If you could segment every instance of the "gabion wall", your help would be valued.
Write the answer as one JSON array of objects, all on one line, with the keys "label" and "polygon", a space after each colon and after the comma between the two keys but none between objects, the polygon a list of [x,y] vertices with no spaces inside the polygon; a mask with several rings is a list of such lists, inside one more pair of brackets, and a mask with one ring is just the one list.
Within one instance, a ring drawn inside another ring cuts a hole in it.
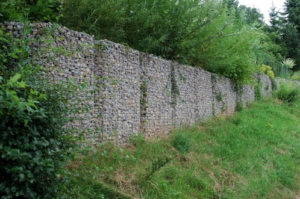
[{"label": "gabion wall", "polygon": [[234,82],[227,78],[220,76],[214,74],[213,76],[212,74],[212,81],[213,107],[213,111],[215,116],[222,114],[228,115],[233,113],[236,111],[237,103],[237,86]]},{"label": "gabion wall", "polygon": [[300,82],[298,81],[292,81],[280,78],[276,78],[275,80],[274,78],[274,83],[276,88],[280,88],[281,84],[289,84],[300,87]]},{"label": "gabion wall", "polygon": [[262,97],[263,96],[270,96],[271,94],[272,88],[272,84],[271,80],[267,75],[263,74],[256,74],[257,83],[260,84],[261,88]]},{"label": "gabion wall", "polygon": [[213,106],[212,79],[212,74],[202,69],[195,68],[195,94],[196,98],[195,102],[196,106],[196,111],[195,115],[197,119],[195,120],[199,120],[203,121],[213,116]]},{"label": "gabion wall", "polygon": [[101,123],[96,125],[102,130],[98,132],[101,134],[100,138],[116,142],[119,144],[123,144],[127,142],[130,134],[137,135],[140,131],[140,81],[141,69],[139,63],[139,52],[121,45],[105,40],[96,42],[99,48],[97,51],[95,66],[95,78],[97,81],[96,86],[100,88],[99,92],[97,94],[97,105],[99,108],[98,114],[100,115],[94,122],[101,121]]},{"label": "gabion wall", "polygon": [[176,64],[176,65],[173,66],[174,74],[174,80],[172,83],[173,90],[172,91],[173,96],[173,101],[172,101],[174,109],[173,110],[173,122],[175,125],[190,124],[195,123],[196,119],[196,107],[195,82],[195,71],[199,69],[197,69],[190,66]]},{"label": "gabion wall", "polygon": [[246,107],[247,105],[255,100],[255,95],[254,86],[247,85],[243,85],[242,88],[242,94],[241,98],[243,107]]},{"label": "gabion wall", "polygon": [[171,62],[151,55],[143,54],[141,57],[141,67],[142,73],[140,85],[142,95],[141,105],[142,109],[141,114],[141,129],[145,134],[146,137],[150,137],[159,136],[163,135],[169,132],[172,127],[172,115],[173,111],[172,106],[171,81]]},{"label": "gabion wall", "polygon": [[[69,78],[73,78],[79,83],[87,82],[87,89],[85,93],[77,93],[82,100],[81,106],[87,106],[92,110],[83,116],[84,120],[70,124],[85,131],[90,130],[86,134],[86,140],[92,145],[96,145],[106,141],[111,141],[121,145],[128,143],[130,135],[136,135],[141,132],[148,138],[161,136],[166,134],[175,126],[186,124],[192,124],[198,121],[203,121],[213,116],[232,114],[240,101],[244,107],[255,99],[254,86],[245,85],[240,88],[230,79],[213,74],[201,69],[183,65],[151,55],[142,53],[119,44],[105,40],[97,41],[90,35],[70,30],[64,27],[56,27],[48,23],[31,24],[32,30],[29,36],[35,38],[36,42],[31,44],[35,60],[46,65],[56,65],[53,71],[54,83],[59,80],[65,81]],[[271,81],[268,76],[261,74],[255,77],[260,84],[263,96],[269,96],[272,89]],[[22,37],[23,24],[10,22],[1,25],[15,37]],[[46,35],[53,42],[45,44]],[[43,50],[50,51],[50,53],[44,54]],[[60,50],[68,52],[59,54]]]},{"label": "gabion wall", "polygon": [[[25,34],[22,30],[31,30],[26,37],[31,37],[31,42],[29,45],[35,62],[40,63],[44,68],[49,70],[51,74],[51,80],[53,83],[64,82],[69,78],[79,84],[84,82],[87,83],[87,90],[83,93],[78,91],[76,98],[79,98],[81,101],[79,105],[84,108],[94,109],[94,97],[91,91],[94,86],[94,38],[87,34],[70,30],[64,27],[57,27],[49,23],[41,23],[31,24],[25,27],[22,23],[11,22],[0,24],[5,31],[11,34],[11,37],[21,38]],[[76,121],[70,125],[80,129],[84,132],[90,132],[86,134],[86,140],[93,142],[94,140],[94,129],[95,129],[94,116],[93,112],[89,112],[80,114],[80,116],[85,119]]]}]

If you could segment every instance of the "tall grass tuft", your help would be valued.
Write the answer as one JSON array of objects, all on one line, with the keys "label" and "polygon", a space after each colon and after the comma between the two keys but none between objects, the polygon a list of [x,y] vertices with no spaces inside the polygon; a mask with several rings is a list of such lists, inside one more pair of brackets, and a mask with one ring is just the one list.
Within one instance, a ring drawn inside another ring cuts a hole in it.
[{"label": "tall grass tuft", "polygon": [[174,137],[172,144],[177,150],[183,153],[189,152],[191,150],[192,146],[191,140],[187,137],[188,136],[182,133],[177,133]]},{"label": "tall grass tuft", "polygon": [[279,90],[277,91],[277,95],[278,99],[284,101],[286,103],[291,103],[295,102],[300,101],[300,88],[286,83],[282,83],[280,86]]}]

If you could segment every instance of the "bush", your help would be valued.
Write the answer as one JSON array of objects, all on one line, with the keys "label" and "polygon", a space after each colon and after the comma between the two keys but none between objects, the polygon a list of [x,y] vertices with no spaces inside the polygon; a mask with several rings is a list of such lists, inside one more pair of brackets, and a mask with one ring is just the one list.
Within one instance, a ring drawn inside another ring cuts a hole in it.
[{"label": "bush", "polygon": [[4,21],[8,21],[12,20],[17,21],[28,17],[31,21],[46,21],[57,22],[61,16],[60,11],[62,7],[62,0],[9,0],[11,1],[4,0],[0,0],[0,22]]},{"label": "bush", "polygon": [[54,84],[50,81],[50,73],[38,64],[29,56],[31,53],[28,44],[33,41],[26,34],[31,32],[25,28],[23,38],[12,38],[10,34],[4,33],[0,28],[0,136],[0,191],[1,199],[14,198],[56,198],[58,189],[65,179],[62,177],[64,170],[63,166],[67,158],[70,157],[75,146],[75,138],[74,133],[77,130],[65,126],[73,120],[72,116],[77,114],[80,109],[76,105],[81,103],[76,98],[70,103],[69,98],[77,93],[79,89],[76,84],[69,82]]},{"label": "bush", "polygon": [[1,165],[0,168],[1,172],[0,181],[0,193],[3,198],[14,198],[18,197],[25,198],[52,198],[56,195],[58,186],[63,179],[61,178],[63,161],[70,155],[69,149],[73,147],[73,142],[68,138],[68,134],[61,129],[61,123],[51,109],[55,103],[50,105],[46,95],[42,94],[28,86],[22,79],[21,74],[16,74],[7,81],[0,78],[0,118],[1,122],[0,127],[1,131],[0,140]]},{"label": "bush", "polygon": [[293,84],[282,83],[280,86],[280,87],[276,94],[278,98],[279,99],[287,103],[292,103],[300,100],[300,89],[298,87],[291,85]]},{"label": "bush", "polygon": [[267,75],[272,79],[274,79],[275,75],[275,74],[271,67],[267,65],[265,65],[263,64],[260,68],[260,72],[266,74]]},{"label": "bush", "polygon": [[181,133],[177,133],[174,138],[172,144],[177,150],[183,153],[189,152],[191,149],[191,145],[192,147],[191,141],[187,136],[187,135]]},{"label": "bush", "polygon": [[300,81],[300,71],[296,72],[295,71],[291,77],[291,79],[296,81]]},{"label": "bush", "polygon": [[84,31],[95,36],[96,39],[107,39],[119,43],[125,44],[140,51],[157,55],[167,59],[176,60],[182,63],[198,67],[238,80],[248,80],[252,78],[253,73],[258,68],[255,63],[262,62],[257,56],[265,50],[262,46],[269,42],[262,41],[265,34],[259,31],[253,26],[245,23],[244,16],[237,17],[236,10],[224,7],[221,1],[213,0],[178,1],[134,0],[117,0],[113,3],[108,0],[65,0],[63,6],[63,17],[60,22],[66,27],[80,31]]},{"label": "bush", "polygon": [[[82,31],[95,36],[96,39],[106,39],[127,45],[142,52],[154,54],[161,57],[197,67],[243,82],[249,81],[262,63],[275,62],[273,51],[274,45],[265,33],[258,29],[254,19],[250,21],[245,20],[250,13],[237,8],[227,8],[221,1],[215,0],[160,1],[154,0],[100,0],[28,0],[24,1],[18,0],[7,1],[0,0],[0,20],[18,20],[23,17],[20,13],[25,12],[31,21],[58,21],[63,25],[73,30]],[[270,76],[275,75],[269,71]]]}]

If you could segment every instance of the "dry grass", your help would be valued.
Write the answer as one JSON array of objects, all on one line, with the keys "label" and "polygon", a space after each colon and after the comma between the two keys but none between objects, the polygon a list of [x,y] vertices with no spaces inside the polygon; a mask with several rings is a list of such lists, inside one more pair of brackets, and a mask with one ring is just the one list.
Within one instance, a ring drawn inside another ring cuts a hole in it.
[{"label": "dry grass", "polygon": [[[262,198],[277,199],[288,198],[293,199],[299,197],[300,178],[299,157],[300,145],[299,147],[300,128],[299,123],[300,111],[289,111],[293,107],[275,102],[269,103],[264,102],[256,105],[250,110],[245,110],[233,117],[221,117],[206,123],[174,130],[170,137],[164,137],[160,139],[154,138],[146,141],[141,135],[133,139],[131,144],[122,149],[112,145],[108,144],[100,148],[94,153],[85,154],[69,164],[69,171],[78,173],[79,179],[86,178],[96,183],[102,183],[126,194],[132,198],[168,198],[172,199],[181,198]],[[185,134],[179,139],[185,139],[178,143],[183,144],[189,149],[182,152],[173,141],[179,134]],[[80,198],[92,198],[84,195],[85,190],[80,190]],[[165,159],[171,157],[171,161],[164,163]],[[77,183],[79,187],[82,182],[78,179]],[[110,193],[101,191],[106,195]]]}]

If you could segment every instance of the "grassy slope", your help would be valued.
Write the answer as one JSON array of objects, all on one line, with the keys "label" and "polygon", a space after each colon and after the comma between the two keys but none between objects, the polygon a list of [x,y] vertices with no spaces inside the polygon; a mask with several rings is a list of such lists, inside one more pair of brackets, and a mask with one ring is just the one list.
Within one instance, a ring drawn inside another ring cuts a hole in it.
[{"label": "grassy slope", "polygon": [[273,198],[295,198],[300,192],[300,105],[288,105],[273,101],[254,103],[249,109],[227,118],[217,118],[206,123],[175,130],[171,137],[150,142],[138,137],[133,140],[131,145],[124,150],[110,145],[103,146],[95,153],[90,153],[78,158],[70,164],[69,170],[76,174],[68,188],[70,198],[173,198]]}]

